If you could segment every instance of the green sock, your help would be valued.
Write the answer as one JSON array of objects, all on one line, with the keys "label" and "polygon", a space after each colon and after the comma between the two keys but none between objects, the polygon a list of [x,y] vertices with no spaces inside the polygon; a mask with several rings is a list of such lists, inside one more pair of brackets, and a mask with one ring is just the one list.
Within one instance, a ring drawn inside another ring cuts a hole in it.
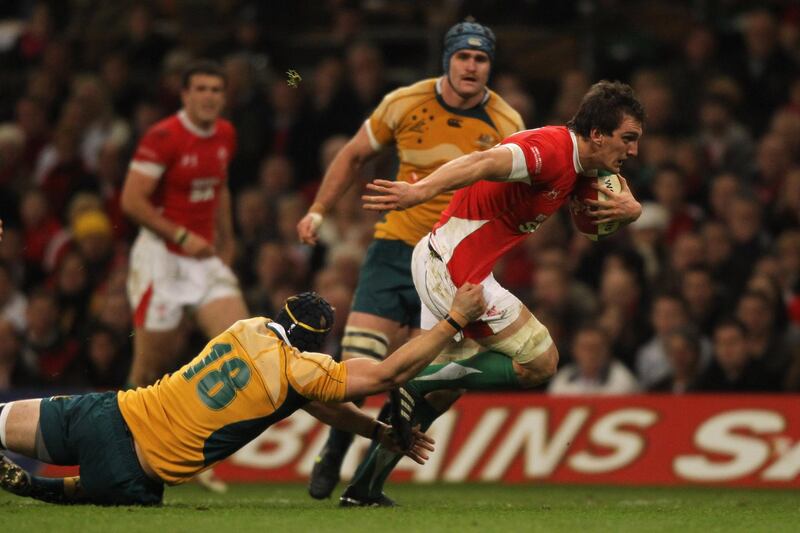
[{"label": "green sock", "polygon": [[503,353],[494,351],[485,351],[477,354],[470,358],[443,364],[432,364],[427,367],[416,377],[407,383],[406,387],[421,397],[432,391],[446,389],[488,390],[495,389],[517,389],[521,388],[513,366],[512,359]]},{"label": "green sock", "polygon": [[[366,457],[359,466],[350,484],[358,495],[370,497],[377,497],[381,495],[385,482],[394,468],[404,455],[398,454],[384,449],[377,441],[373,441],[368,449]],[[421,431],[427,430],[436,418],[442,414],[435,410],[424,400],[418,403],[414,418],[415,424],[419,422]]]}]

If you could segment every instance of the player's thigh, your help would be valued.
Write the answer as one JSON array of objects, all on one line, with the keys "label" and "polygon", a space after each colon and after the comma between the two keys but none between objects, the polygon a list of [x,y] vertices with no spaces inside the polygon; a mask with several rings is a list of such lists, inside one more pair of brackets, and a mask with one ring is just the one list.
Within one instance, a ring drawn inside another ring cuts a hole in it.
[{"label": "player's thigh", "polygon": [[247,313],[247,308],[240,294],[236,294],[223,297],[212,300],[199,307],[196,312],[196,318],[201,328],[207,337],[211,338],[217,336],[234,323],[234,322],[248,318]]},{"label": "player's thigh", "polygon": [[417,329],[420,323],[420,302],[411,275],[410,267],[412,248],[401,241],[376,239],[370,246],[360,271],[358,284],[355,292],[342,343],[342,359],[366,356],[381,360],[393,349],[406,340],[406,328]]},{"label": "player's thigh", "polygon": [[39,424],[40,399],[14,401],[7,404],[1,416],[5,414],[5,442],[8,449],[32,458],[36,458],[36,435]]},{"label": "player's thigh", "polygon": [[55,464],[79,464],[82,486],[93,503],[120,505],[125,504],[151,505],[160,503],[163,492],[163,485],[147,477],[140,465],[134,449],[133,439],[119,409],[116,392],[108,392],[66,397],[55,397],[42,400],[40,424],[44,443]]},{"label": "player's thigh", "polygon": [[357,287],[354,296],[351,311],[368,314],[387,319],[412,328],[419,328],[419,315],[420,303],[411,273],[411,259],[413,248],[401,241],[377,239],[371,243],[361,268]]}]

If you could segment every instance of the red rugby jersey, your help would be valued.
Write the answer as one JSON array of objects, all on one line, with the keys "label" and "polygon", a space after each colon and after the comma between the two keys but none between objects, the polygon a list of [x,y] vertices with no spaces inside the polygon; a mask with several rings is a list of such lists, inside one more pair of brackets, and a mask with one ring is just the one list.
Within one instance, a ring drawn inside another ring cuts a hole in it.
[{"label": "red rugby jersey", "polygon": [[535,230],[568,199],[574,187],[577,176],[583,172],[579,162],[577,141],[574,134],[565,127],[549,126],[520,132],[506,138],[502,143],[512,151],[514,164],[510,176],[504,181],[480,181],[457,191],[432,232],[431,244],[447,264],[453,282],[459,287],[465,282],[478,283],[490,274],[495,263],[503,254]]},{"label": "red rugby jersey", "polygon": [[[131,162],[130,168],[160,181],[151,200],[167,219],[183,226],[213,243],[215,235],[215,220],[220,188],[224,185],[228,175],[227,169],[236,147],[235,129],[228,120],[218,119],[211,129],[203,130],[193,124],[183,110],[151,126],[142,138]],[[180,253],[179,248],[169,241],[167,245],[170,250]]]}]

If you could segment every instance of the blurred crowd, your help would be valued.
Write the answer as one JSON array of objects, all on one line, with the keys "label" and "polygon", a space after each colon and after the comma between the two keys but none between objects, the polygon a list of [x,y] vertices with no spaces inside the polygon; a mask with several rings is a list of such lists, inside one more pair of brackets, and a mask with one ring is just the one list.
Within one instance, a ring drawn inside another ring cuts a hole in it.
[{"label": "blurred crowd", "polygon": [[[235,268],[252,315],[270,316],[289,294],[314,288],[339,310],[327,351],[335,353],[375,217],[360,208],[364,180],[392,175],[395,163],[390,156],[366,168],[321,228],[321,247],[300,246],[294,226],[305,213],[327,165],[387,91],[421,78],[439,76],[442,30],[468,14],[493,27],[498,37],[498,56],[490,85],[520,112],[527,127],[566,123],[591,83],[604,77],[632,84],[648,114],[639,154],[623,171],[644,207],[640,220],[598,244],[575,232],[566,210],[550,220],[500,263],[495,277],[527,303],[558,343],[562,368],[548,387],[552,393],[800,391],[800,6],[791,2],[689,2],[601,0],[571,3],[537,17],[550,3],[512,0],[501,10],[487,9],[482,1],[388,2],[382,0],[302,2],[280,7],[230,0],[128,2],[8,0],[0,8],[0,214],[5,230],[0,249],[0,391],[20,387],[111,388],[124,386],[131,354],[131,312],[126,297],[127,254],[136,229],[121,213],[118,199],[130,157],[145,129],[180,107],[180,71],[193,57],[217,58],[227,74],[227,116],[238,130],[238,151],[229,169],[238,247]],[[295,69],[303,79],[296,88],[287,83],[286,70]],[[181,342],[192,356],[191,324]]]}]

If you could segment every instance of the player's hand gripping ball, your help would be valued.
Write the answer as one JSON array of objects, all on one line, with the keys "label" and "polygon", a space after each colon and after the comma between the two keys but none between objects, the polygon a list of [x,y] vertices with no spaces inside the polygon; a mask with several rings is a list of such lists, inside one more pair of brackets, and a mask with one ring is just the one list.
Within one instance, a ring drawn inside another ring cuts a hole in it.
[{"label": "player's hand gripping ball", "polygon": [[573,222],[578,231],[591,240],[596,241],[603,239],[613,234],[622,226],[618,221],[599,224],[595,223],[596,218],[590,213],[595,209],[584,201],[588,199],[599,200],[607,200],[608,196],[592,187],[592,183],[598,183],[603,188],[618,193],[623,190],[618,175],[600,170],[597,177],[579,175],[570,202],[570,210]]}]

